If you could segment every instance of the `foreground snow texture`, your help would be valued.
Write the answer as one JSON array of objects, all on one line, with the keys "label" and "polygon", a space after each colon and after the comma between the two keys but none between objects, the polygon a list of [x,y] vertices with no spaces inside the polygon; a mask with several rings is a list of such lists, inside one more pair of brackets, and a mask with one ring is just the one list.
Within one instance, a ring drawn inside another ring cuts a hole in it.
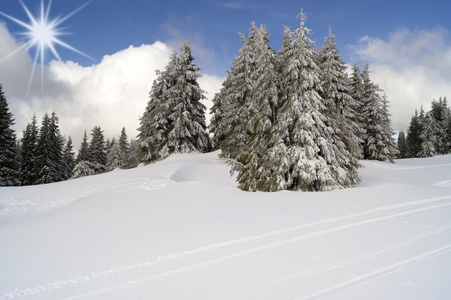
[{"label": "foreground snow texture", "polygon": [[162,162],[132,170],[114,172],[48,185],[0,189],[0,299],[268,299],[449,299],[451,292],[451,155],[426,159],[399,160],[396,164],[367,161],[361,170],[362,184],[356,188],[320,193],[287,192],[269,193],[251,193],[240,191],[216,153],[175,155]]}]

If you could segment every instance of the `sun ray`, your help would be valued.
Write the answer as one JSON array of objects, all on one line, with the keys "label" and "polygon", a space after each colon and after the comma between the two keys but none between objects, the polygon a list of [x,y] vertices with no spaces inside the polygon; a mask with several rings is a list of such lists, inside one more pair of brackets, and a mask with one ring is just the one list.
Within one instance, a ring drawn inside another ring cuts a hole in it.
[{"label": "sun ray", "polygon": [[29,49],[34,46],[36,50],[27,90],[27,98],[31,87],[32,77],[34,76],[37,64],[40,63],[41,67],[41,92],[43,92],[44,78],[44,72],[45,56],[46,50],[50,50],[53,56],[60,62],[61,58],[55,46],[58,45],[90,59],[94,61],[97,60],[79,50],[60,40],[58,36],[64,35],[63,28],[57,27],[84,8],[92,2],[93,0],[87,2],[63,17],[57,17],[51,20],[50,19],[50,15],[52,0],[48,1],[47,6],[44,5],[44,0],[41,0],[40,15],[34,16],[23,2],[22,0],[19,1],[29,19],[29,24],[0,11],[0,14],[10,20],[25,28],[27,30],[22,35],[27,39],[26,43],[0,60],[1,63],[25,48]]}]

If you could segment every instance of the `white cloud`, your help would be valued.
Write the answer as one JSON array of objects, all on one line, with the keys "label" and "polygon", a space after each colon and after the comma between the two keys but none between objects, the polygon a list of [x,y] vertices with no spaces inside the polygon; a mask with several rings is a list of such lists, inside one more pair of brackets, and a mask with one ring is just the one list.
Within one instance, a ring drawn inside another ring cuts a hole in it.
[{"label": "white cloud", "polygon": [[[148,101],[148,94],[156,76],[155,71],[164,69],[174,49],[165,44],[158,41],[151,45],[132,46],[114,54],[105,56],[100,63],[88,67],[84,67],[72,61],[63,62],[53,61],[44,67],[43,88],[41,92],[40,66],[37,66],[28,97],[25,92],[28,84],[30,72],[32,68],[32,60],[27,52],[19,52],[15,55],[0,63],[0,82],[7,97],[10,109],[16,120],[15,128],[18,138],[22,136],[21,132],[30,121],[34,111],[37,115],[39,122],[45,112],[51,113],[55,111],[60,119],[60,127],[63,134],[72,138],[77,149],[84,131],[89,132],[94,126],[99,125],[105,132],[106,137],[111,138],[120,134],[121,129],[124,125],[130,139],[136,136],[140,118]],[[223,78],[204,74],[199,81],[201,88],[207,92],[206,96],[209,100],[203,101],[207,108],[211,107],[210,101],[215,93],[219,91]],[[21,46],[9,33],[4,25],[0,24],[0,58],[5,56]]]},{"label": "white cloud", "polygon": [[400,28],[389,34],[388,40],[372,37],[363,37],[357,46],[353,48],[354,53],[362,60],[367,60],[370,65],[371,77],[386,93],[391,106],[390,111],[392,115],[392,124],[395,130],[406,130],[414,111],[423,105],[425,109],[429,109],[431,100],[444,96],[451,98],[451,44],[449,40],[449,32],[442,28],[435,28],[428,30],[410,30],[406,28]]}]

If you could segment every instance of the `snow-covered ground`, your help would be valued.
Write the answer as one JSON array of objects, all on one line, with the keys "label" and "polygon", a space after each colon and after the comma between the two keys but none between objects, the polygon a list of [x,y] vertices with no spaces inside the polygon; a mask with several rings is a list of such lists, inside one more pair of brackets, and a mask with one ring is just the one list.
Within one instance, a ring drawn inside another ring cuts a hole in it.
[{"label": "snow-covered ground", "polygon": [[451,299],[451,156],[441,156],[428,159],[399,160],[396,164],[367,161],[361,171],[363,183],[355,188],[321,193],[287,192],[269,193],[249,193],[238,190],[225,164],[219,161],[216,153],[175,155],[159,163],[131,170],[117,170],[110,173],[53,184],[18,188],[0,188],[0,299],[278,299]]}]

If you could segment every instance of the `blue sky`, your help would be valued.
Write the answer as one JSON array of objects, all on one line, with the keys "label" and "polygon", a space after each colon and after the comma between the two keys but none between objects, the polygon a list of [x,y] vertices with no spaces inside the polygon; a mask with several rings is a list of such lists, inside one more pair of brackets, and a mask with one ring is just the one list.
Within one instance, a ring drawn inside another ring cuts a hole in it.
[{"label": "blue sky", "polygon": [[[343,57],[347,62],[352,63],[354,58],[348,47],[356,44],[363,36],[386,38],[389,33],[399,27],[416,28],[430,28],[441,26],[451,31],[451,20],[449,13],[451,6],[448,1],[389,1],[381,0],[375,1],[321,0],[271,1],[266,0],[248,1],[228,1],[204,0],[186,1],[168,0],[164,1],[132,0],[128,1],[118,0],[53,0],[50,15],[54,17],[67,15],[84,4],[90,3],[66,21],[61,26],[68,35],[62,36],[61,40],[100,61],[104,55],[111,54],[126,48],[130,45],[153,44],[156,40],[176,45],[181,41],[189,39],[208,53],[207,57],[197,57],[200,67],[211,74],[222,75],[229,66],[241,45],[238,32],[248,33],[250,21],[255,21],[257,25],[264,24],[272,35],[271,44],[276,50],[280,49],[282,25],[297,27],[296,15],[302,10],[310,15],[306,25],[313,30],[317,46],[321,47],[330,25],[337,38]],[[0,10],[23,21],[29,21],[19,1],[15,0],[0,0]],[[75,61],[82,65],[87,66],[97,62],[88,59],[62,47],[57,47],[62,59]],[[22,0],[32,13],[39,14],[40,0]],[[22,27],[0,16],[0,20],[5,21],[13,34],[20,38],[18,33],[23,31]]]},{"label": "blue sky", "polygon": [[[177,50],[182,42],[190,40],[195,63],[202,69],[201,85],[210,100],[219,89],[228,69],[241,46],[239,32],[247,34],[253,20],[257,25],[264,24],[272,35],[270,43],[276,50],[280,49],[283,25],[297,28],[296,15],[302,10],[310,15],[305,26],[313,30],[313,38],[320,49],[331,25],[343,58],[348,64],[369,62],[373,80],[386,92],[391,105],[392,123],[395,130],[406,130],[414,110],[422,105],[427,109],[430,102],[441,96],[451,97],[451,8],[449,1],[390,0],[364,1],[337,0],[257,1],[228,1],[206,0],[185,1],[113,0],[52,0],[49,19],[67,16],[83,5],[87,5],[62,23],[59,28],[68,33],[57,38],[88,55],[91,59],[56,44],[62,62],[57,62],[50,52],[46,52],[44,65],[38,64],[31,78],[35,49],[20,52],[6,60],[2,59],[24,44],[22,33],[25,29],[3,15],[0,15],[0,79],[16,120],[16,131],[21,132],[35,111],[39,119],[46,112],[56,111],[59,116],[63,133],[79,141],[85,128],[89,131],[94,125],[101,125],[109,136],[118,135],[123,125],[134,136],[141,115],[147,102],[147,95],[155,78],[155,69],[163,69],[172,51]],[[28,23],[30,22],[19,0],[0,0],[0,12]],[[34,16],[40,15],[41,0],[22,0]],[[50,0],[43,0],[46,7]],[[113,114],[120,111],[120,117]]]}]

